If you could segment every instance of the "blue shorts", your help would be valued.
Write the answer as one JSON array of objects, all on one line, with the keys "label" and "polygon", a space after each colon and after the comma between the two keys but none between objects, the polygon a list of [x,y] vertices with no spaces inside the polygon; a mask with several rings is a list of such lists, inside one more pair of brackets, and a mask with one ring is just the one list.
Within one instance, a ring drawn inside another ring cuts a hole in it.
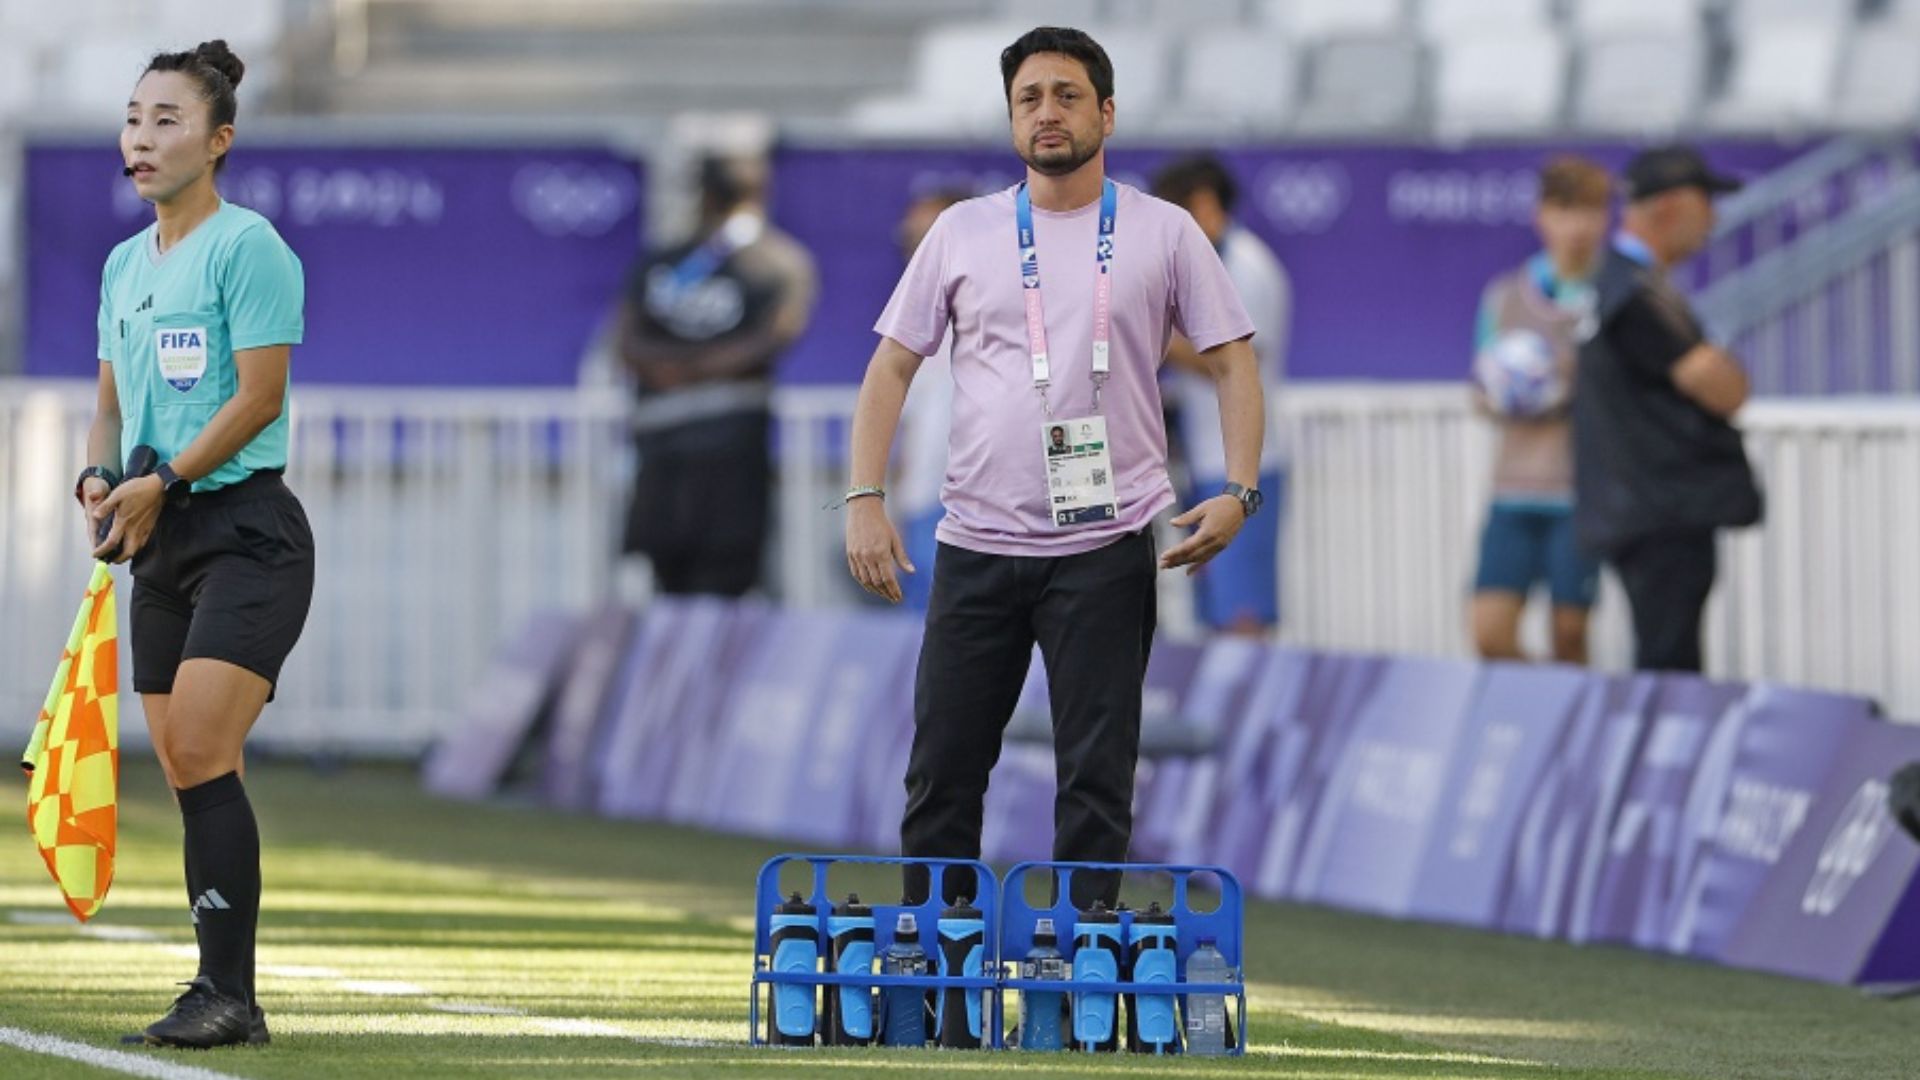
[{"label": "blue shorts", "polygon": [[1474,583],[1475,592],[1507,592],[1527,596],[1538,582],[1545,581],[1554,606],[1586,609],[1593,606],[1597,597],[1600,563],[1583,554],[1576,543],[1572,508],[1496,502],[1491,508],[1482,536],[1479,564]]},{"label": "blue shorts", "polygon": [[[1229,546],[1200,568],[1194,577],[1196,616],[1204,625],[1218,630],[1248,621],[1267,627],[1278,625],[1278,540],[1285,504],[1285,473],[1263,473],[1258,480],[1263,500],[1261,511],[1247,521]],[[1190,496],[1189,507],[1220,493],[1227,481],[1219,478],[1199,478]]]}]

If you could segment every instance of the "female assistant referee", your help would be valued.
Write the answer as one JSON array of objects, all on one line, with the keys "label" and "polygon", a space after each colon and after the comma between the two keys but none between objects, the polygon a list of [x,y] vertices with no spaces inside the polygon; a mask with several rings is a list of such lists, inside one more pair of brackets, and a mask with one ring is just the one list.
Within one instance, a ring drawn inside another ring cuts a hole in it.
[{"label": "female assistant referee", "polygon": [[[154,57],[134,88],[119,141],[126,173],[138,194],[156,208],[156,222],[116,247],[105,264],[99,315],[99,389],[88,459],[76,490],[93,531],[111,515],[111,529],[93,554],[132,563],[131,628],[134,676],[156,752],[183,814],[187,893],[199,947],[199,971],[166,1015],[129,1041],[193,1049],[268,1040],[264,1016],[253,1003],[254,945],[260,892],[259,831],[241,780],[242,747],[305,623],[314,583],[314,543],[303,510],[282,480],[288,449],[286,412],[290,347],[303,339],[304,280],[300,262],[265,218],[222,200],[214,182],[235,139],[236,97],[245,67],[221,40]],[[141,444],[153,448],[160,464],[149,473],[119,481],[118,466]]]}]

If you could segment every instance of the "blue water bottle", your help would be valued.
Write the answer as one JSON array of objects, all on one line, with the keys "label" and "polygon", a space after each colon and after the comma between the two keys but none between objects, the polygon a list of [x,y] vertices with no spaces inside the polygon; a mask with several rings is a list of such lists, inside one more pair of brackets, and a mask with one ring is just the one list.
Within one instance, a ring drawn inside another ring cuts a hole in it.
[{"label": "blue water bottle", "polygon": [[[838,975],[872,976],[875,956],[875,923],[871,908],[861,903],[857,894],[849,894],[847,901],[830,912],[828,928],[830,943],[830,969]],[[869,1045],[874,1037],[873,989],[871,985],[841,985],[827,988],[823,1004],[824,1041],[829,1045],[844,1046]]]},{"label": "blue water bottle", "polygon": [[[1036,1051],[1057,1051],[1063,1048],[1062,1031],[1063,993],[1059,991],[1027,990],[1022,995],[1021,1010],[1020,1049]],[[1039,918],[1036,922],[1032,946],[1021,964],[1021,978],[1028,980],[1064,981],[1067,977],[1065,960],[1057,945],[1057,933],[1052,918]]]},{"label": "blue water bottle", "polygon": [[[818,970],[819,944],[816,908],[794,892],[788,900],[775,908],[771,921],[771,971],[793,973],[814,973]],[[815,1031],[814,987],[804,984],[772,984],[769,988],[767,1041],[775,1045],[796,1046],[813,1046]]]},{"label": "blue water bottle", "polygon": [[[1129,1050],[1141,1053],[1166,1054],[1180,1052],[1180,1040],[1173,986],[1177,978],[1178,962],[1176,921],[1155,902],[1134,919],[1129,936],[1129,980],[1141,988],[1127,995]],[[1145,987],[1154,985],[1168,987],[1164,993],[1148,992]]]},{"label": "blue water bottle", "polygon": [[[1119,914],[1107,909],[1103,901],[1096,900],[1091,908],[1080,913],[1074,926],[1074,951],[1072,955],[1072,979],[1076,982],[1119,982],[1124,955]],[[1087,1052],[1116,1050],[1118,1046],[1117,994],[1105,991],[1084,991],[1073,994],[1073,1038],[1076,1048]]]},{"label": "blue water bottle", "polygon": [[[968,898],[963,897],[943,911],[937,923],[939,974],[948,977],[980,978],[984,971],[985,925],[981,911],[971,906]],[[982,1018],[982,990],[968,988],[948,988],[941,991],[936,1016],[937,1042],[947,1048],[978,1048],[981,1044]]]},{"label": "blue water bottle", "polygon": [[[923,1047],[927,1041],[925,991],[916,987],[889,986],[882,989],[883,1014],[881,1044],[890,1047]],[[902,911],[898,916],[892,941],[881,957],[881,974],[888,976],[924,976],[928,974],[927,956],[920,944],[916,915]]]}]

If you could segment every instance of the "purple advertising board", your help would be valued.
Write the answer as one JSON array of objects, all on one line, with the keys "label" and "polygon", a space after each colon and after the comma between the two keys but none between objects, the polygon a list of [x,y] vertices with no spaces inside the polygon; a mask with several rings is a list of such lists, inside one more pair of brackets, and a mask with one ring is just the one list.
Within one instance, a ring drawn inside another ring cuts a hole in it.
[{"label": "purple advertising board", "polygon": [[[1301,895],[1296,885],[1302,869],[1302,855],[1325,810],[1334,804],[1324,796],[1343,760],[1345,750],[1358,725],[1354,721],[1381,686],[1390,661],[1380,657],[1309,655],[1299,686],[1284,698],[1286,709],[1273,717],[1262,757],[1262,774],[1255,781],[1254,827],[1263,829],[1252,873],[1245,875],[1257,895],[1273,898]],[[1291,664],[1281,661],[1267,670],[1250,707],[1257,717],[1274,692],[1273,680],[1295,673]]]},{"label": "purple advertising board", "polygon": [[1611,824],[1598,848],[1588,852],[1590,873],[1581,890],[1591,901],[1570,931],[1571,940],[1628,942],[1643,948],[1664,948],[1668,915],[1678,896],[1683,827],[1695,775],[1714,740],[1728,746],[1724,733],[1737,734],[1737,707],[1744,688],[1687,676],[1663,676],[1650,707],[1647,726],[1613,810]]},{"label": "purple advertising board", "polygon": [[1670,951],[1718,961],[1749,906],[1805,825],[1839,755],[1858,740],[1861,728],[1880,724],[1866,698],[1755,684],[1729,714],[1696,771],[1681,829],[1678,893],[1669,906],[1664,947]]},{"label": "purple advertising board", "polygon": [[714,718],[725,706],[732,680],[713,677],[716,671],[734,671],[771,615],[766,606],[710,600],[658,600],[650,604],[636,631],[622,680],[608,705],[613,714],[599,784],[600,812],[609,816],[651,818],[691,823],[709,775]]},{"label": "purple advertising board", "polygon": [[1502,907],[1512,867],[1514,844],[1530,798],[1565,738],[1593,676],[1580,668],[1503,664],[1487,665],[1464,725],[1441,797],[1429,844],[1418,875],[1423,886],[1413,896],[1408,913],[1413,917],[1474,925],[1494,923]]},{"label": "purple advertising board", "polygon": [[[573,384],[584,349],[609,312],[640,247],[642,164],[631,155],[596,146],[357,146],[241,144],[220,184],[225,197],[268,216],[304,264],[307,302],[305,342],[294,353],[295,380],[316,383],[468,385]],[[97,363],[96,323],[103,265],[111,248],[151,223],[153,210],[134,195],[110,137],[91,144],[35,143],[25,149],[26,346],[26,374],[93,377]]]},{"label": "purple advertising board", "polygon": [[1508,881],[1496,927],[1540,937],[1565,937],[1587,901],[1580,884],[1590,876],[1591,853],[1601,852],[1612,821],[1612,813],[1631,767],[1658,680],[1651,676],[1593,676],[1560,744],[1535,782],[1516,834]]},{"label": "purple advertising board", "polygon": [[[1900,832],[1885,807],[1891,772],[1920,756],[1920,728],[1885,724],[1862,697],[1670,676],[1597,674],[1570,669],[1309,653],[1227,639],[1157,648],[1147,681],[1148,725],[1177,716],[1216,737],[1204,755],[1143,760],[1136,785],[1135,859],[1226,866],[1259,895],[1583,941],[1611,941],[1833,982],[1920,980],[1920,847]],[[900,614],[796,612],[717,600],[659,600],[635,618],[630,635],[620,619],[577,620],[578,636],[625,640],[617,666],[576,639],[560,650],[552,621],[538,623],[501,655],[508,677],[492,680],[519,718],[550,696],[567,652],[606,692],[575,694],[582,717],[600,700],[598,720],[549,725],[550,755],[592,786],[601,812],[791,839],[818,850],[896,850],[920,626]],[[1050,746],[1011,745],[991,777],[982,852],[997,862],[1051,856],[1054,769]],[[468,793],[491,788],[529,724],[481,724],[480,753],[434,757],[427,777],[436,790]],[[1036,664],[1021,709],[1045,717],[1045,679]]]},{"label": "purple advertising board", "polygon": [[1381,674],[1377,688],[1347,721],[1355,728],[1322,795],[1322,802],[1300,858],[1293,896],[1381,914],[1405,915],[1409,911],[1440,806],[1448,768],[1467,722],[1480,675],[1477,665],[1456,661],[1408,658],[1391,661]]},{"label": "purple advertising board", "polygon": [[1920,727],[1884,724],[1857,724],[1799,828],[1727,943],[1722,960],[1739,966],[1838,983],[1920,981],[1920,845],[1902,831],[1887,810],[1888,779],[1902,764],[1920,759]]},{"label": "purple advertising board", "polygon": [[1190,686],[1179,706],[1179,721],[1200,739],[1210,741],[1214,751],[1191,756],[1167,756],[1150,761],[1136,797],[1133,857],[1164,861],[1178,857],[1193,858],[1220,823],[1212,812],[1225,758],[1218,750],[1230,739],[1246,715],[1249,698],[1269,652],[1262,642],[1245,637],[1223,636],[1209,640],[1200,655]]},{"label": "purple advertising board", "polygon": [[425,789],[437,795],[464,798],[482,798],[496,793],[514,759],[531,734],[541,713],[550,705],[568,665],[584,620],[576,616],[551,611],[535,613],[493,656],[486,671],[468,697],[458,729],[435,742],[422,768]]},{"label": "purple advertising board", "polygon": [[[1243,187],[1237,217],[1271,246],[1288,270],[1293,289],[1292,330],[1286,366],[1290,378],[1464,380],[1479,296],[1488,280],[1537,250],[1532,228],[1538,169],[1550,154],[1565,150],[1586,153],[1614,169],[1636,149],[1627,143],[1466,147],[1311,145],[1222,149],[1221,156]],[[893,149],[789,146],[775,160],[774,218],[814,254],[824,298],[808,330],[782,362],[783,379],[807,383],[857,382],[876,342],[872,329],[905,264],[895,240],[896,224],[915,195],[935,191],[984,192],[1011,186],[1022,177],[1020,162],[1007,148]],[[1721,142],[1705,148],[1717,166],[1750,178],[1772,170],[1808,148],[1771,142]],[[1145,188],[1156,168],[1184,151],[1116,143],[1108,158],[1115,177]]]}]

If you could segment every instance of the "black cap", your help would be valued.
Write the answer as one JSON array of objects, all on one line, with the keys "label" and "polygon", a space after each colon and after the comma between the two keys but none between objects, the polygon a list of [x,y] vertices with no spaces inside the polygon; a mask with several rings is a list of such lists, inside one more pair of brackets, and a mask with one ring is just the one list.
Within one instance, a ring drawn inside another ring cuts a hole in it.
[{"label": "black cap", "polygon": [[1744,184],[1736,178],[1714,171],[1696,148],[1687,145],[1675,144],[1645,150],[1634,157],[1625,168],[1626,196],[1629,201],[1635,201],[1671,190],[1690,187],[1702,189],[1710,195],[1726,194],[1740,190]]}]

